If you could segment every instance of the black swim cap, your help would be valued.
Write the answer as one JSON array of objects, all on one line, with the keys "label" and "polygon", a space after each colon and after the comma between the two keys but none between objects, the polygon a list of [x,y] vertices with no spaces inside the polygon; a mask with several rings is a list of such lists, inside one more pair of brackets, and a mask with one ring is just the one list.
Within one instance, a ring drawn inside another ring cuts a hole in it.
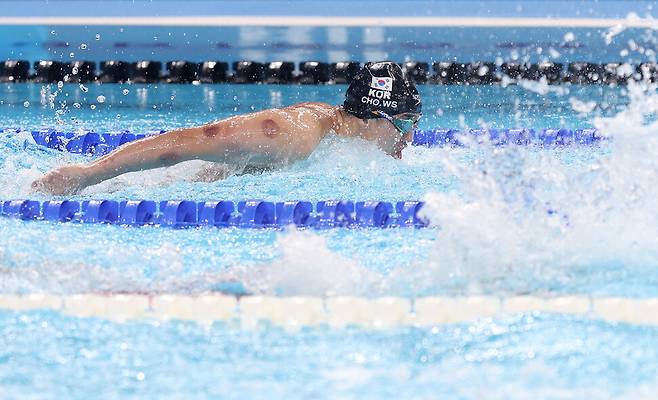
[{"label": "black swim cap", "polygon": [[405,78],[399,65],[389,61],[366,63],[362,69],[356,74],[346,93],[346,98],[343,105],[345,111],[359,118],[366,119],[377,118],[372,111],[381,111],[391,116],[402,113],[421,113],[422,107],[420,97],[414,83]]}]

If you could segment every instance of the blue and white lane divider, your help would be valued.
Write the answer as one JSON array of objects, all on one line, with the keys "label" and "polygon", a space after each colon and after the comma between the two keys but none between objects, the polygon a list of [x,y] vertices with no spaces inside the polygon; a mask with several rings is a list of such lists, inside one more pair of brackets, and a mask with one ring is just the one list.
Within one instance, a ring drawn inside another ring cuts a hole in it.
[{"label": "blue and white lane divider", "polygon": [[415,130],[412,144],[418,146],[436,147],[451,146],[464,146],[471,142],[482,143],[486,141],[495,145],[530,145],[553,146],[586,145],[590,145],[608,139],[595,128],[580,128],[575,130],[563,128],[548,128],[535,130],[531,128],[515,128],[509,129],[505,128],[497,129],[493,128],[487,129],[482,128],[465,130],[449,129]]},{"label": "blue and white lane divider", "polygon": [[[415,130],[412,143],[416,146],[435,147],[456,147],[465,146],[472,142],[481,143],[485,141],[495,145],[524,145],[555,146],[591,145],[608,139],[593,128],[571,129],[562,128],[556,129],[549,128],[541,129],[524,128],[498,129],[443,129]],[[104,155],[124,144],[150,136],[161,134],[164,130],[147,131],[142,133],[133,133],[128,131],[108,132],[101,133],[92,131],[78,132],[69,132],[61,131],[51,128],[30,131],[35,143],[49,148],[78,154],[97,155]],[[0,128],[0,133],[14,133],[23,132],[21,128]]]},{"label": "blue and white lane divider", "polygon": [[428,221],[419,215],[424,202],[414,201],[400,201],[396,203],[381,201],[350,201],[332,200],[313,203],[306,201],[273,202],[260,200],[234,201],[212,201],[198,202],[186,200],[161,201],[141,200],[118,201],[112,200],[90,200],[81,202],[73,200],[40,201],[30,200],[8,200],[1,203],[0,215],[25,220],[43,220],[56,222],[99,223],[132,226],[152,225],[178,228],[195,227],[281,228],[290,225],[302,228],[315,228],[320,229],[341,227],[348,228],[381,228],[414,227],[419,228],[428,226]]}]

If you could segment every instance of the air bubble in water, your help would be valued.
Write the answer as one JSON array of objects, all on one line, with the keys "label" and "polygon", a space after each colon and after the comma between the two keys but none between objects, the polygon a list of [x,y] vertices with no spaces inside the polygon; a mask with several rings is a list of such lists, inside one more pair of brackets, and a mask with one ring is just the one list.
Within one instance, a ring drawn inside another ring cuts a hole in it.
[{"label": "air bubble in water", "polygon": [[55,30],[53,30],[49,33],[51,33],[51,35],[55,35],[56,31],[55,33]]},{"label": "air bubble in water", "polygon": [[96,109],[96,105],[92,104],[91,106],[90,104],[90,108],[93,110]]},{"label": "air bubble in water", "polygon": [[64,84],[63,81],[58,81],[57,85],[58,89],[62,89]]},{"label": "air bubble in water", "polygon": [[100,34],[97,34],[96,33],[95,38],[97,41],[101,39],[101,35]]},{"label": "air bubble in water", "polygon": [[87,45],[84,43],[83,43],[78,47],[82,50],[83,50],[87,49]]},{"label": "air bubble in water", "polygon": [[73,52],[72,51],[69,55],[70,58],[74,58],[75,57],[75,53]]},{"label": "air bubble in water", "polygon": [[81,104],[76,102],[77,103],[73,103],[73,107],[79,109],[81,106]]},{"label": "air bubble in water", "polygon": [[79,86],[82,91],[86,93],[87,91],[88,93],[88,88],[82,84],[79,85]]},{"label": "air bubble in water", "polygon": [[30,106],[30,102],[29,101],[25,101],[23,104],[26,108]]},{"label": "air bubble in water", "polygon": [[102,104],[103,103],[105,102],[106,98],[105,96],[101,95],[100,94],[97,98],[97,101]]},{"label": "air bubble in water", "polygon": [[74,75],[78,74],[79,71],[77,67],[73,67],[72,70],[72,74]]},{"label": "air bubble in water", "polygon": [[124,96],[129,94],[129,89],[123,89],[122,93],[123,93]]}]

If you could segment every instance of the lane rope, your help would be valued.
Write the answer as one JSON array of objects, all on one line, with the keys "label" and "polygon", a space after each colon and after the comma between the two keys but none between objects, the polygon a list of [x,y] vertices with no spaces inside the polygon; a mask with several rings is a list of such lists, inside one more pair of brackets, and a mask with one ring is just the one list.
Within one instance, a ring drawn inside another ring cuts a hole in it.
[{"label": "lane rope", "polygon": [[357,326],[370,329],[383,329],[405,327],[422,327],[471,322],[483,319],[530,313],[549,313],[595,319],[615,323],[623,323],[643,325],[658,325],[658,298],[636,299],[612,297],[568,296],[548,297],[524,296],[502,297],[479,296],[459,297],[425,297],[414,299],[395,297],[368,298],[360,297],[288,297],[248,296],[238,297],[216,294],[207,294],[195,296],[172,294],[153,295],[137,294],[115,294],[109,295],[88,293],[72,295],[32,294],[24,295],[0,294],[0,310],[23,312],[38,310],[53,310],[69,316],[101,318],[120,322],[134,320],[170,320],[193,321],[201,323],[224,322],[252,329],[263,323],[292,329],[310,326],[328,326],[334,328]]},{"label": "lane rope", "polygon": [[330,200],[313,203],[309,201],[292,201],[276,202],[260,200],[230,201],[210,201],[174,200],[157,202],[152,200],[87,200],[83,201],[69,200],[56,200],[40,201],[22,199],[14,200],[0,201],[0,216],[25,220],[35,220],[92,224],[114,224],[128,226],[141,226],[146,225],[179,228],[208,227],[224,228],[228,227],[247,228],[283,228],[289,226],[300,228],[389,228],[412,227],[421,228],[429,225],[429,221],[418,214],[425,203],[418,201],[399,201],[395,203],[384,201],[356,201]]},{"label": "lane rope", "polygon": [[[223,83],[302,84],[344,84],[350,82],[362,65],[359,61],[324,62],[320,61],[302,61],[297,64],[291,61],[260,62],[245,60],[231,61],[232,71],[229,70],[229,62],[212,60],[198,62],[183,60],[163,61],[142,59],[137,61],[115,60],[93,61],[75,60],[67,61],[42,59],[31,62],[27,60],[8,59],[0,62],[0,81],[9,83],[30,81],[36,83],[86,83],[90,82],[107,83],[185,83],[190,84]],[[467,85],[518,84],[519,80],[544,81],[549,84],[625,85],[630,81],[655,81],[657,71],[655,62],[627,63],[614,62],[600,63],[583,61],[564,63],[547,61],[538,63],[479,61],[464,62],[440,60],[430,62],[409,60],[399,63],[407,77],[418,84]]]}]

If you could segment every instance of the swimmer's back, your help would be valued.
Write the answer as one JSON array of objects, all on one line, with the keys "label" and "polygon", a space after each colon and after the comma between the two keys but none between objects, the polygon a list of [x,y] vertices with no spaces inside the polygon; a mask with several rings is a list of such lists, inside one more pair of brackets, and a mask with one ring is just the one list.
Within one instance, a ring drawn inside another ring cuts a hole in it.
[{"label": "swimmer's back", "polygon": [[260,157],[251,157],[250,163],[268,165],[272,163],[289,162],[308,157],[313,151],[321,140],[331,131],[336,121],[336,107],[325,103],[307,102],[281,108],[265,110],[245,115],[232,117],[209,126],[230,141],[235,140],[242,143],[233,143],[237,149],[248,142],[260,149]]}]

